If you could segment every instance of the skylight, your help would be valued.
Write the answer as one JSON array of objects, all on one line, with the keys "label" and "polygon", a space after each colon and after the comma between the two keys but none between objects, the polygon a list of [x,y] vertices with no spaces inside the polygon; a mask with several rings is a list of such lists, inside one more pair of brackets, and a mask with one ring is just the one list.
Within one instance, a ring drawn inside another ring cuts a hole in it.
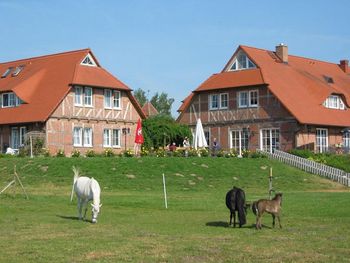
[{"label": "skylight", "polygon": [[23,70],[24,66],[25,65],[23,65],[16,67],[17,68],[13,71],[12,75],[13,77],[16,76]]},{"label": "skylight", "polygon": [[326,82],[331,84],[335,83],[334,82],[333,78],[325,75],[323,76]]},{"label": "skylight", "polygon": [[83,60],[81,63],[81,65],[92,66],[97,66],[96,63],[90,54],[88,54]]},{"label": "skylight", "polygon": [[3,78],[7,77],[10,73],[12,71],[13,67],[9,67],[2,75],[1,78]]}]

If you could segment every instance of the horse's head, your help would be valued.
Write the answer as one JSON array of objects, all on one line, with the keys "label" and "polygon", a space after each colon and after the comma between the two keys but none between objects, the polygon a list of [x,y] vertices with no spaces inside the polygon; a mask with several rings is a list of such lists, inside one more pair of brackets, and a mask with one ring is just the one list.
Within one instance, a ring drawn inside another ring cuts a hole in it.
[{"label": "horse's head", "polygon": [[100,206],[101,208],[102,204],[101,205],[97,204],[98,205],[92,204],[91,203],[92,209],[92,223],[97,223],[97,218],[100,211]]}]

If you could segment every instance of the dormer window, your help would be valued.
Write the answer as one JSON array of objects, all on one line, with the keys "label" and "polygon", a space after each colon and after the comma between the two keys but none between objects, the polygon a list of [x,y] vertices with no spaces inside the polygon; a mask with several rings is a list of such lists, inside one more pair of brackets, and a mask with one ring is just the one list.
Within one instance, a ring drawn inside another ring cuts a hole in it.
[{"label": "dormer window", "polygon": [[81,63],[81,65],[90,66],[96,67],[97,66],[96,63],[90,54],[88,54],[83,60]]},{"label": "dormer window", "polygon": [[2,75],[1,78],[3,78],[7,77],[10,73],[12,71],[13,67],[9,67]]},{"label": "dormer window", "polygon": [[13,77],[17,76],[23,69],[24,67],[24,65],[23,65],[16,67],[12,74]]},{"label": "dormer window", "polygon": [[235,58],[234,58],[231,66],[229,70],[230,71],[242,70],[245,69],[256,68],[256,66],[248,57],[244,52],[240,51],[239,51]]},{"label": "dormer window", "polygon": [[326,108],[335,109],[345,110],[345,105],[343,101],[339,95],[330,95],[325,101],[323,104]]},{"label": "dormer window", "polygon": [[21,104],[22,104],[22,100],[18,97],[17,97],[15,93],[11,92],[7,93],[3,93],[1,96],[1,107],[4,108],[11,107],[15,107]]}]

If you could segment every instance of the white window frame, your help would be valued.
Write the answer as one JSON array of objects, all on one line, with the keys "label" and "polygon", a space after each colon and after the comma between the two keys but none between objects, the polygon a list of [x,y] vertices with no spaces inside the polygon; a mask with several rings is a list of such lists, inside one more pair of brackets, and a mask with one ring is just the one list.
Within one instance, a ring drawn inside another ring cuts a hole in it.
[{"label": "white window frame", "polygon": [[[243,51],[239,51],[236,56],[233,60],[229,67],[228,71],[233,71],[244,70],[254,68],[256,68],[256,66],[248,57]],[[239,60],[244,59],[241,61]],[[243,65],[244,64],[246,65]]]},{"label": "white window frame", "polygon": [[[270,152],[271,152],[272,154],[273,150],[277,149],[277,151],[280,147],[280,137],[281,139],[280,133],[280,129],[278,128],[262,128],[264,129],[260,129],[260,150]],[[276,137],[276,134],[278,134],[278,137]]]},{"label": "white window frame", "polygon": [[80,147],[84,146],[83,145],[83,128],[79,126],[77,126],[73,128],[73,146]]},{"label": "white window frame", "polygon": [[84,87],[84,106],[88,107],[92,107],[93,105],[93,89],[90,87]]},{"label": "white window frame", "polygon": [[120,148],[121,146],[121,130],[119,129],[112,129],[111,136],[112,134],[111,144],[112,142],[112,147],[116,148]]},{"label": "white window frame", "polygon": [[[219,95],[217,94],[210,94],[209,97],[210,106],[209,109],[211,110],[215,110],[219,109]],[[215,100],[212,98],[216,97],[216,101],[216,105],[213,105],[213,103]]]},{"label": "white window frame", "polygon": [[117,90],[114,90],[113,93],[113,99],[112,97],[113,103],[113,108],[116,109],[121,109],[121,92]]},{"label": "white window frame", "polygon": [[[239,108],[258,107],[259,103],[259,94],[258,90],[252,90],[248,91],[242,91],[238,92],[238,108]],[[253,94],[256,94],[256,102],[253,103],[253,100],[255,97]],[[246,96],[243,102],[243,95],[245,95]],[[246,103],[243,103],[244,102]]]},{"label": "white window frame", "polygon": [[21,128],[20,126],[19,133],[19,145],[22,146],[25,144],[25,140],[26,128],[27,127],[23,126]]},{"label": "white window frame", "polygon": [[120,148],[121,146],[121,130],[117,128],[115,129],[104,129],[103,132],[103,147],[116,148]]},{"label": "white window frame", "polygon": [[324,128],[316,128],[316,151],[320,153],[324,153],[324,152],[328,151],[329,144],[328,143],[328,129]]},{"label": "white window frame", "polygon": [[86,66],[97,67],[97,65],[95,61],[92,57],[90,53],[88,55],[87,53],[87,57],[86,55],[80,64]]},{"label": "white window frame", "polygon": [[344,130],[343,137],[343,147],[347,148],[347,151],[350,147],[350,131],[346,130],[345,132]]},{"label": "white window frame", "polygon": [[111,147],[111,130],[109,129],[104,129],[103,132],[103,147]]},{"label": "white window frame", "polygon": [[83,130],[83,146],[86,147],[92,147],[93,145],[93,132],[91,127],[85,127]]},{"label": "white window frame", "polygon": [[[209,110],[215,110],[224,109],[228,109],[229,105],[229,94],[227,93],[217,93],[213,94],[210,94],[209,97]],[[223,100],[223,96],[227,96],[226,102],[227,104],[227,106],[223,106],[222,104]],[[214,99],[215,96],[216,98],[216,105],[217,106],[213,105]]]},{"label": "white window frame", "polygon": [[18,128],[19,127],[13,127],[11,128],[10,147],[13,149],[18,150],[18,149],[20,145],[20,132]]},{"label": "white window frame", "polygon": [[[220,109],[227,109],[229,104],[229,94],[227,93],[221,93],[220,95],[219,106],[220,104]],[[225,101],[226,102],[226,106],[223,106],[223,102]],[[226,96],[226,98],[224,101],[223,97]]]},{"label": "white window frame", "polygon": [[343,101],[339,95],[331,95],[324,101],[323,105],[327,108],[334,109],[345,110],[345,105]]},{"label": "white window frame", "polygon": [[112,98],[113,98],[112,94],[113,94],[111,89],[104,89],[104,108],[109,109],[113,108],[112,107]]},{"label": "white window frame", "polygon": [[79,86],[75,86],[74,101],[74,105],[77,106],[83,106],[83,87]]},{"label": "white window frame", "polygon": [[[240,157],[241,155],[242,157],[242,151],[244,150],[248,150],[249,144],[249,134],[248,129],[238,129],[240,130],[233,129],[235,130],[230,130],[230,149],[233,149],[237,151]],[[238,146],[237,144],[238,141]],[[238,138],[237,136],[238,134]]]}]

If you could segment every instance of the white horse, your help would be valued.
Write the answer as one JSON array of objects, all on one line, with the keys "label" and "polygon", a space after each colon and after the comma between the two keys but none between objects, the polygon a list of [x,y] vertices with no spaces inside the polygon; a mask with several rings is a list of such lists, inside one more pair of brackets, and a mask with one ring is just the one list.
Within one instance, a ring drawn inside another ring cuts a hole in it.
[{"label": "white horse", "polygon": [[[87,202],[92,201],[91,205],[92,207],[92,222],[95,223],[97,222],[97,217],[100,211],[101,204],[100,203],[100,191],[101,193],[100,187],[97,181],[93,178],[83,177],[85,176],[79,177],[80,170],[73,166],[74,179],[71,196],[71,202],[73,198],[73,192],[75,192],[77,196],[78,200],[78,209],[79,219],[85,219],[86,214],[87,210]],[[82,209],[85,205],[85,210],[83,218],[82,216]]]}]

